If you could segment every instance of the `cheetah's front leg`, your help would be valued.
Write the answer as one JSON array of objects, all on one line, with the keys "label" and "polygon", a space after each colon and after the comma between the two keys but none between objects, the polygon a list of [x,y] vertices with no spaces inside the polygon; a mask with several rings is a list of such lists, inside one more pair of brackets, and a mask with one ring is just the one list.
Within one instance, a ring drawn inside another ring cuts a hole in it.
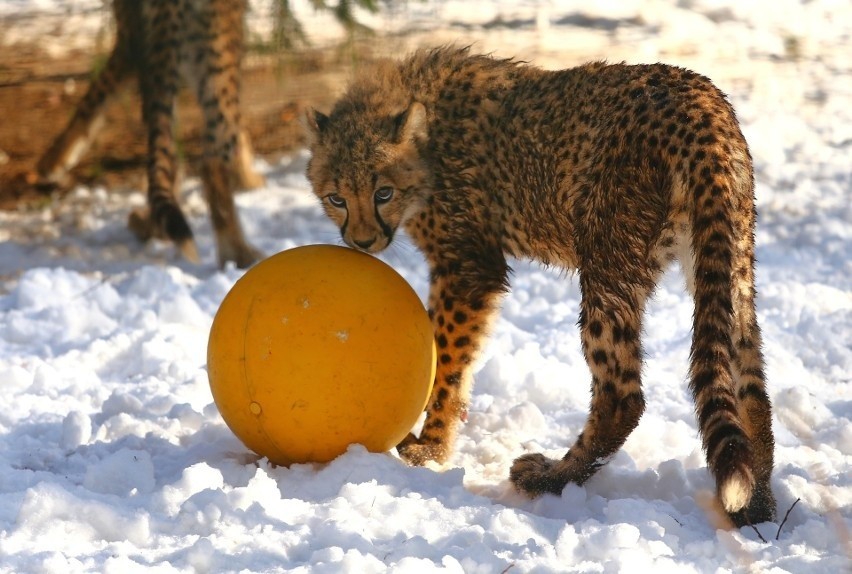
[{"label": "cheetah's front leg", "polygon": [[472,365],[483,343],[489,327],[498,310],[501,291],[484,289],[472,292],[460,289],[445,278],[435,279],[434,272],[429,299],[429,313],[433,323],[437,350],[436,378],[427,409],[426,419],[419,438],[410,433],[397,447],[400,456],[410,464],[421,465],[430,460],[445,462],[451,453],[460,423],[465,419],[472,386]]}]

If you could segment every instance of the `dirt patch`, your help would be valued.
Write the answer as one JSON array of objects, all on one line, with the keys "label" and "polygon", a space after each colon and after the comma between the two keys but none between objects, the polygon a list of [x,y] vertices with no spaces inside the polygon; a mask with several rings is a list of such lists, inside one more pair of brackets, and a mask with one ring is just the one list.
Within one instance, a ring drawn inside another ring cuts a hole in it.
[{"label": "dirt patch", "polygon": [[[87,88],[92,70],[107,54],[74,50],[57,59],[50,56],[34,44],[0,50],[0,190],[0,209],[20,209],[42,204],[68,189],[38,187],[34,182],[34,167],[39,158],[65,126]],[[332,51],[311,51],[289,57],[250,54],[246,59],[243,76],[242,111],[246,127],[252,138],[256,154],[271,161],[305,145],[301,119],[307,106],[328,110],[340,90],[350,68]],[[145,137],[138,92],[134,83],[107,106],[105,127],[82,162],[71,172],[74,183],[117,190],[143,187],[146,152]],[[201,114],[191,94],[184,90],[178,100],[177,129],[179,148],[187,173],[194,174],[201,148]]]}]

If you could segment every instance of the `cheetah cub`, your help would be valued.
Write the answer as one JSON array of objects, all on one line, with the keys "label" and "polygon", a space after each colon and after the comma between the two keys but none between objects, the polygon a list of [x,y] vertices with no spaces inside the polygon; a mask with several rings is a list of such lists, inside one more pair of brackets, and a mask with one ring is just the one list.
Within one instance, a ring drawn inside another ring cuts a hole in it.
[{"label": "cheetah cub", "polygon": [[582,296],[579,322],[583,349],[591,374],[591,406],[584,428],[563,458],[554,461],[539,454],[524,454],[513,463],[509,476],[516,489],[531,496],[560,492],[568,482],[583,484],[619,449],[638,422],[645,405],[641,382],[642,354],[640,338],[644,306],[667,264],[678,258],[695,302],[689,378],[703,445],[721,504],[736,525],[773,520],[776,505],[770,487],[774,443],[755,306],[753,173],[750,154],[730,103],[706,77],[672,66],[592,63],[560,71],[548,71],[513,61],[472,54],[467,49],[445,48],[417,52],[401,62],[382,61],[355,79],[329,115],[311,111],[312,156],[307,173],[316,195],[348,245],[375,254],[388,246],[401,227],[424,254],[430,269],[429,309],[438,349],[437,376],[420,437],[409,435],[397,449],[410,464],[447,460],[471,393],[471,369],[508,286],[508,257],[527,258],[578,272]]},{"label": "cheetah cub", "polygon": [[233,199],[234,187],[260,187],[264,181],[251,167],[252,153],[247,134],[240,129],[239,93],[243,24],[246,0],[114,0],[112,4],[116,22],[116,43],[105,67],[93,81],[68,125],[37,163],[37,178],[44,184],[64,184],[71,169],[75,166],[103,125],[104,104],[134,76],[138,77],[142,99],[142,115],[148,131],[147,208],[131,213],[129,224],[131,229],[143,242],[154,236],[172,241],[187,260],[198,261],[198,255],[192,232],[175,196],[177,165],[173,132],[175,98],[182,81],[188,81],[201,105],[205,122],[204,151],[201,173],[205,195],[209,204],[220,266],[231,260],[239,267],[247,267],[261,256],[244,238]]}]

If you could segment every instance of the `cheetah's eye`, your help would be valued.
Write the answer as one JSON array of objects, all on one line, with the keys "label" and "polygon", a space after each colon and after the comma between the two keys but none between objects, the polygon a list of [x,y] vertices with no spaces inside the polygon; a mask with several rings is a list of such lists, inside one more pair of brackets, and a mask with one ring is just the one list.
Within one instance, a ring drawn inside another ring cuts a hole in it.
[{"label": "cheetah's eye", "polygon": [[375,191],[374,196],[375,202],[379,204],[385,203],[391,199],[394,193],[394,189],[388,186],[384,186]]},{"label": "cheetah's eye", "polygon": [[338,208],[345,208],[346,204],[346,200],[337,194],[331,194],[325,197],[331,205]]}]

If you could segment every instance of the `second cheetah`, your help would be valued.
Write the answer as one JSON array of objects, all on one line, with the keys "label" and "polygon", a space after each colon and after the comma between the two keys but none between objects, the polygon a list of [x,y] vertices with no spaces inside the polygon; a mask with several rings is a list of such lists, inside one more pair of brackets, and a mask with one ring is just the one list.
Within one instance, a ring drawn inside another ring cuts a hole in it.
[{"label": "second cheetah", "polygon": [[509,284],[508,257],[525,258],[578,272],[582,296],[579,322],[583,349],[591,374],[591,405],[586,425],[564,457],[555,461],[538,454],[524,454],[513,463],[509,477],[517,489],[531,496],[560,492],[568,482],[583,484],[620,448],[643,414],[641,331],[644,307],[667,264],[678,259],[695,303],[689,379],[707,462],[716,482],[718,499],[736,526],[774,519],[775,501],[770,488],[774,443],[755,305],[754,270],[754,186],[751,156],[730,103],[706,77],[674,66],[593,63],[553,72],[515,61],[471,54],[469,50],[448,47],[419,51],[401,62],[383,61],[358,75],[328,115],[312,111],[307,119],[314,136],[308,176],[324,208],[350,246],[373,253],[386,249],[401,226],[424,254],[430,269],[429,309],[438,349],[437,376],[420,437],[408,436],[397,449],[411,464],[447,460],[471,393],[472,367]]},{"label": "second cheetah", "polygon": [[36,168],[38,179],[45,184],[65,184],[70,171],[86,151],[105,122],[105,104],[132,78],[137,76],[142,98],[142,114],[148,133],[147,193],[148,206],[130,213],[130,229],[143,241],[156,237],[172,241],[187,260],[198,261],[198,254],[192,231],[175,195],[177,180],[177,155],[173,132],[176,96],[183,80],[195,90],[205,121],[203,140],[204,152],[201,168],[201,177],[210,212],[220,267],[230,260],[240,267],[247,267],[263,256],[244,238],[233,196],[236,187],[260,187],[264,180],[251,167],[252,153],[248,134],[242,129],[239,105],[240,89],[240,65],[243,47],[243,19],[246,8],[246,0],[113,0],[112,5],[117,27],[115,45],[103,69],[94,79],[67,126],[40,159]]}]

